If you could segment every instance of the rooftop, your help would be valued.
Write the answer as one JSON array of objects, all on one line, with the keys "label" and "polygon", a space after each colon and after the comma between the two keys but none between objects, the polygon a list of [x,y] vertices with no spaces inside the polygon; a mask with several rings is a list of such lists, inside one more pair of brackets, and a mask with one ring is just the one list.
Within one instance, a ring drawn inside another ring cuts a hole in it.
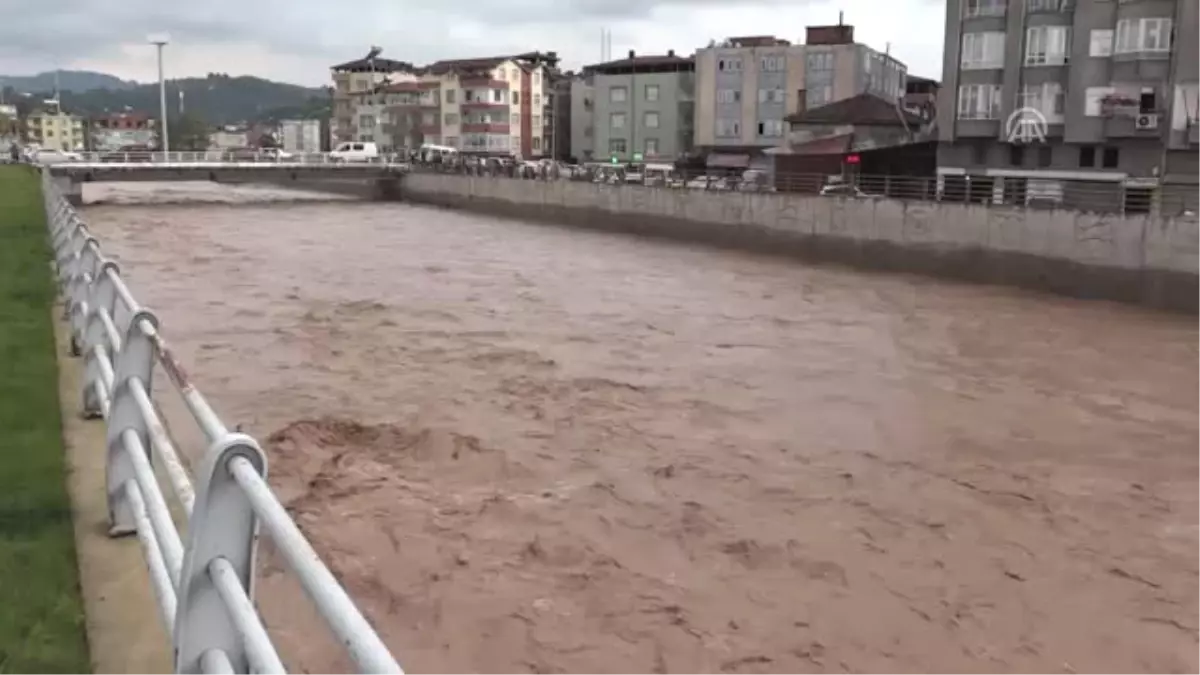
[{"label": "rooftop", "polygon": [[664,55],[650,55],[638,56],[635,51],[629,50],[627,58],[585,66],[583,70],[585,74],[593,73],[612,74],[662,72],[690,71],[695,69],[694,59],[690,57],[681,57],[675,54],[674,50],[670,50]]},{"label": "rooftop", "polygon": [[784,120],[792,124],[800,124],[886,126],[903,126],[918,127],[924,124],[924,120],[900,108],[895,104],[872,94],[864,93],[856,96],[787,116]]}]

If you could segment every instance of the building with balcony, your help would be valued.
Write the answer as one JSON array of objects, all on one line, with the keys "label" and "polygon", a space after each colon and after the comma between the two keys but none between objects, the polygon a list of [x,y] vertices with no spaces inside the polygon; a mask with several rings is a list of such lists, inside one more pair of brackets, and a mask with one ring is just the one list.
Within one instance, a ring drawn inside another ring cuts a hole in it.
[{"label": "building with balcony", "polygon": [[786,117],[866,93],[895,101],[904,95],[907,72],[905,65],[887,54],[854,42],[854,26],[840,24],[829,26],[812,26],[807,28],[805,44],[799,46],[772,36],[733,37],[711,45],[696,52],[696,92],[695,145],[705,151],[755,154],[784,142],[787,132]]},{"label": "building with balcony", "polygon": [[[695,68],[693,58],[677,56],[673,50],[664,55],[639,56],[631,49],[627,58],[588,66],[572,84],[572,155],[581,161],[672,161],[691,150],[693,135]],[[576,136],[581,140],[575,148]]]},{"label": "building with balcony", "polygon": [[66,113],[57,109],[32,112],[26,119],[26,141],[47,149],[57,149],[67,151],[80,151],[86,149],[88,141],[87,130],[82,117]]},{"label": "building with balcony", "polygon": [[938,108],[938,180],[956,191],[967,188],[991,201],[1019,203],[1039,194],[1065,205],[1079,205],[1069,194],[1079,181],[1090,181],[1089,194],[1100,194],[1097,183],[1120,185],[1109,193],[1117,199],[1145,200],[1145,191],[1162,182],[1195,183],[1197,174],[1198,52],[1198,0],[949,0],[947,4],[943,86]]},{"label": "building with balcony", "polygon": [[330,139],[333,144],[344,141],[360,140],[355,109],[360,97],[386,82],[415,77],[415,68],[411,63],[381,58],[373,51],[365,57],[330,67],[333,82],[332,95],[332,111],[330,123]]},{"label": "building with balcony", "polygon": [[136,112],[122,112],[95,117],[90,121],[91,129],[91,149],[99,151],[114,150],[130,146],[151,147],[156,143],[156,121],[149,114]]},{"label": "building with balcony", "polygon": [[468,154],[509,155],[529,159],[543,156],[547,147],[544,114],[547,103],[547,74],[558,64],[555,53],[532,52],[518,55],[441,61],[425,66],[396,70],[374,87],[347,95],[351,112],[348,123],[354,130],[354,140],[373,141],[386,151],[412,151],[424,144],[449,146]]}]

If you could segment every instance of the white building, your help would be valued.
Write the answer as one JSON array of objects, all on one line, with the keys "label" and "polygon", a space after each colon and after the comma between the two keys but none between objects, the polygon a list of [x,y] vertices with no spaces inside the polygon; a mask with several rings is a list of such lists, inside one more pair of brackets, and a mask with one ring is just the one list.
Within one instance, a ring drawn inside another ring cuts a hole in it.
[{"label": "white building", "polygon": [[280,141],[284,151],[295,153],[316,153],[321,151],[321,124],[319,120],[285,120],[280,122]]}]

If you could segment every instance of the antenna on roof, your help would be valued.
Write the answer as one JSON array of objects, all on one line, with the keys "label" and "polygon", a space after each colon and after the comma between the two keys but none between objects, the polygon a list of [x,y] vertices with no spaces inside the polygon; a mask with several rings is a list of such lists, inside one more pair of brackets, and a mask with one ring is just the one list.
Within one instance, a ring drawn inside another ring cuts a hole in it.
[{"label": "antenna on roof", "polygon": [[839,10],[838,26],[842,26],[843,24],[843,11]]}]

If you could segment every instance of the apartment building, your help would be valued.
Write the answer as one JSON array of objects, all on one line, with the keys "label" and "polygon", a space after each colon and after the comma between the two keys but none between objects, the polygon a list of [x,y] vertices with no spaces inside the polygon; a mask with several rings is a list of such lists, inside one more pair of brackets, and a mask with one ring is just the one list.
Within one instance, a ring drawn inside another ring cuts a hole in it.
[{"label": "apartment building", "polygon": [[330,123],[330,143],[360,139],[355,108],[362,96],[369,93],[382,84],[390,80],[402,79],[406,75],[414,75],[415,69],[411,63],[381,58],[374,49],[368,56],[330,67],[333,84],[332,99],[332,113]]},{"label": "apartment building", "polygon": [[604,155],[596,155],[595,146],[595,72],[585,71],[570,77],[570,145],[569,156],[578,162],[594,161]]},{"label": "apartment building", "polygon": [[735,150],[741,151],[777,146],[784,142],[787,135],[786,116],[867,93],[895,101],[904,95],[907,69],[900,61],[865,45],[854,43],[854,26],[839,24],[831,26],[811,26],[806,29],[806,43],[800,46],[773,36],[733,37],[711,45],[696,52],[696,95],[695,146],[710,151]]},{"label": "apartment building", "polygon": [[149,114],[134,112],[120,112],[93,118],[91,122],[91,146],[93,150],[117,150],[123,147],[134,146],[152,146],[156,141],[156,121]]},{"label": "apartment building", "polygon": [[373,141],[388,150],[414,150],[423,144],[445,145],[469,154],[518,156],[524,158],[542,157],[547,148],[545,112],[549,85],[547,75],[557,64],[557,54],[533,52],[520,55],[439,61],[427,66],[398,68],[390,72],[386,80],[369,89],[347,95],[352,140]]},{"label": "apartment building", "polygon": [[[1139,187],[1165,182],[1195,182],[1197,173],[1198,53],[1198,0],[949,0],[947,4],[943,86],[938,108],[939,174],[995,194],[997,200],[1020,201],[1030,192],[1062,196],[1070,181],[1104,181]],[[1038,135],[1012,133],[1023,124],[1019,119],[1037,119]]]},{"label": "apartment building", "polygon": [[27,142],[36,144],[43,148],[70,151],[84,150],[87,146],[87,131],[82,117],[65,113],[60,110],[44,110],[31,113],[26,120],[26,138]]},{"label": "apartment building", "polygon": [[581,145],[571,153],[581,161],[671,161],[692,150],[695,79],[693,59],[677,56],[673,50],[664,55],[640,56],[631,50],[626,58],[585,67],[577,90],[572,86],[572,130],[581,125]]}]

